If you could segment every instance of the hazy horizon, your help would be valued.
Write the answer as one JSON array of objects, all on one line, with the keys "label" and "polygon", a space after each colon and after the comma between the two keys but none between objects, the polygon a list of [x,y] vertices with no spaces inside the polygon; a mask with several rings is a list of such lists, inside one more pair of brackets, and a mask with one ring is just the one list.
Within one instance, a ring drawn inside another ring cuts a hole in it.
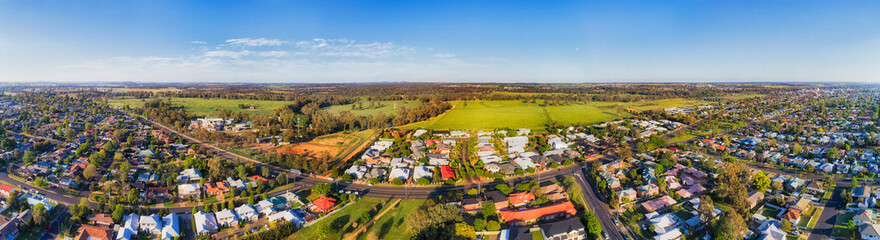
[{"label": "hazy horizon", "polygon": [[670,2],[629,1],[612,3],[588,1],[534,2],[525,1],[485,2],[453,1],[431,2],[373,2],[345,1],[295,2],[182,2],[176,1],[110,2],[0,1],[0,82],[33,83],[153,82],[160,83],[347,83],[372,82],[539,83],[697,83],[834,82],[880,83],[880,13],[880,1],[831,2],[827,1],[692,1]]}]

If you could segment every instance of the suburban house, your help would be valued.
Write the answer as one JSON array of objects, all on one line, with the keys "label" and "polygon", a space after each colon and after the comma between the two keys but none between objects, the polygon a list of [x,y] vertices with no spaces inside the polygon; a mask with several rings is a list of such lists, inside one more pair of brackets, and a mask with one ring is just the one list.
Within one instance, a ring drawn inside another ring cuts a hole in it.
[{"label": "suburban house", "polygon": [[132,240],[132,236],[137,235],[139,227],[138,222],[140,217],[133,213],[123,217],[122,221],[123,223],[117,232],[116,240]]},{"label": "suburban house", "polygon": [[160,217],[154,214],[147,216],[141,216],[138,222],[139,222],[138,227],[139,231],[144,232],[153,233],[157,234],[160,233],[163,226]]},{"label": "suburban house", "polygon": [[764,199],[764,196],[763,192],[754,191],[750,193],[749,194],[747,200],[748,201],[750,205],[750,209],[753,208]]},{"label": "suburban house", "polygon": [[872,224],[876,223],[876,217],[873,211],[873,210],[866,209],[862,209],[857,212],[852,218],[855,224],[861,228],[865,224]]},{"label": "suburban house", "polygon": [[876,240],[880,239],[880,224],[868,224],[860,231],[861,239],[870,240]]},{"label": "suburban house", "polygon": [[543,239],[551,240],[555,240],[586,239],[586,234],[585,227],[578,218],[571,218],[553,223],[543,224],[539,225],[541,232],[543,235]]},{"label": "suburban house", "polygon": [[509,203],[514,207],[520,207],[528,204],[532,201],[535,200],[535,196],[533,193],[529,192],[520,192],[516,193],[511,193],[509,196]]},{"label": "suburban house", "polygon": [[305,220],[304,220],[298,216],[291,210],[284,210],[286,211],[281,211],[270,215],[269,214],[267,218],[269,222],[279,221],[280,220],[284,220],[289,222],[293,222],[297,227],[302,227],[302,224],[306,223],[305,222]]},{"label": "suburban house", "polygon": [[[482,201],[478,198],[466,198],[461,201],[461,208],[465,211],[476,211],[480,209],[481,209],[481,205]],[[498,208],[497,204],[496,206],[496,210]],[[508,205],[503,206],[506,208],[507,206]]]},{"label": "suburban house", "polygon": [[823,185],[821,182],[815,181],[811,181],[806,187],[806,189],[807,193],[818,196],[819,195],[824,194],[824,190]]},{"label": "suburban house", "polygon": [[267,200],[262,200],[257,203],[256,207],[260,213],[260,214],[267,215],[274,213],[275,211],[273,208],[274,205],[270,202]]},{"label": "suburban house", "polygon": [[791,223],[796,225],[800,220],[801,216],[802,210],[793,206],[788,208],[784,214],[780,217],[781,219],[790,221]]},{"label": "suburban house", "polygon": [[202,176],[201,172],[198,169],[192,168],[188,169],[186,169],[180,172],[176,180],[181,183],[192,182],[197,182],[201,180]]},{"label": "suburban house", "polygon": [[218,195],[226,193],[230,191],[229,186],[224,182],[218,182],[214,183],[209,183],[205,184],[205,190],[206,194],[214,196],[214,195]]},{"label": "suburban house", "polygon": [[218,228],[217,222],[214,213],[205,213],[200,211],[193,215],[195,226],[196,233],[200,235],[210,234],[216,232]]},{"label": "suburban house", "polygon": [[72,239],[77,240],[110,240],[113,236],[113,230],[106,227],[95,226],[89,225],[82,225],[79,229],[77,235]]},{"label": "suburban house", "polygon": [[227,227],[229,227],[238,222],[239,220],[238,218],[232,210],[228,209],[223,210],[215,213],[216,220],[218,226]]},{"label": "suburban house", "polygon": [[8,199],[14,190],[14,188],[13,187],[6,184],[0,184],[0,196],[7,197]]},{"label": "suburban house", "polygon": [[242,220],[247,220],[252,222],[256,221],[259,217],[259,216],[254,208],[247,204],[244,204],[234,209],[236,213],[240,218]]},{"label": "suburban house", "polygon": [[631,188],[628,188],[617,192],[617,195],[619,202],[624,203],[624,202],[629,202],[637,199],[637,191]]},{"label": "suburban house", "polygon": [[161,239],[166,240],[172,240],[177,239],[180,235],[180,231],[179,216],[171,212],[170,214],[162,218],[162,222],[163,226],[160,236]]},{"label": "suburban house", "polygon": [[201,193],[200,188],[198,184],[192,183],[194,184],[182,184],[178,185],[178,196],[181,200],[185,200],[191,197],[196,198],[201,198]]},{"label": "suburban house", "polygon": [[110,214],[98,213],[92,213],[87,219],[89,223],[89,224],[101,227],[110,228],[112,228],[115,223],[114,222]]},{"label": "suburban house", "polygon": [[501,219],[513,225],[517,225],[521,226],[533,222],[540,220],[546,220],[572,216],[577,213],[572,202],[567,201],[545,206],[520,210],[501,210],[500,213]]},{"label": "suburban house", "polygon": [[853,202],[863,202],[871,197],[871,190],[869,186],[859,186],[852,190],[852,194]]},{"label": "suburban house", "polygon": [[495,208],[498,210],[503,209],[508,207],[509,203],[509,199],[502,192],[495,190],[496,191],[491,191],[484,194],[484,198],[485,197],[487,201],[491,201],[495,204]]},{"label": "suburban house", "polygon": [[311,205],[310,209],[314,212],[327,212],[334,208],[337,200],[333,198],[325,196],[322,196],[311,203]]}]

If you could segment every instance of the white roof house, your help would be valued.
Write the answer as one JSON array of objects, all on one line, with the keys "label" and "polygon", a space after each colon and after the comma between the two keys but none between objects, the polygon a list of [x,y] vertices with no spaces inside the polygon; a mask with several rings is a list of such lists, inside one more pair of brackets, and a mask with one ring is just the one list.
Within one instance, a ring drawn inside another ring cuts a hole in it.
[{"label": "white roof house", "polygon": [[132,240],[132,235],[136,235],[138,231],[138,226],[139,216],[133,213],[123,217],[123,223],[117,233],[116,240]]},{"label": "white roof house", "polygon": [[407,168],[393,168],[390,173],[389,176],[389,180],[393,179],[394,178],[398,178],[403,180],[407,180],[409,178],[411,170]]},{"label": "white roof house", "polygon": [[268,216],[268,219],[270,222],[282,220],[282,219],[286,221],[293,222],[296,226],[300,227],[301,225],[305,223],[305,221],[290,210],[286,210],[284,211],[278,212]]},{"label": "white roof house", "polygon": [[199,211],[198,213],[194,214],[193,218],[195,223],[196,233],[200,235],[213,233],[217,231],[218,227],[216,219],[214,213],[206,213]]},{"label": "white roof house", "polygon": [[172,240],[180,236],[179,223],[179,216],[171,212],[170,214],[162,218],[163,226],[160,237],[164,239]]},{"label": "white roof house", "polygon": [[256,207],[260,213],[260,214],[267,215],[274,213],[275,211],[273,208],[274,204],[270,202],[267,200],[262,200],[257,203]]},{"label": "white roof house", "polygon": [[663,215],[656,214],[656,212],[651,212],[653,213],[646,214],[646,217],[651,216],[649,220],[654,227],[654,231],[659,234],[663,234],[672,231],[677,228],[679,222],[677,216],[671,213],[661,214]]},{"label": "white roof house", "polygon": [[442,158],[439,158],[429,157],[429,165],[438,166],[449,165],[450,161],[446,159]]},{"label": "white roof house", "polygon": [[485,164],[493,163],[497,163],[502,161],[502,159],[500,156],[494,155],[490,155],[488,156],[484,156],[480,157],[480,160]]},{"label": "white roof house", "polygon": [[432,166],[416,166],[418,167],[414,167],[414,171],[413,176],[414,179],[425,178],[431,178],[433,177],[433,173],[434,167]]},{"label": "white roof house", "polygon": [[235,209],[236,214],[243,220],[256,221],[259,217],[257,212],[254,208],[247,204],[242,204],[242,205],[236,208]]},{"label": "white roof house", "polygon": [[353,165],[348,169],[344,171],[345,174],[349,174],[354,175],[355,179],[361,179],[367,172],[369,170],[367,166],[357,165]]},{"label": "white roof house", "polygon": [[778,221],[774,220],[767,220],[760,225],[757,230],[762,234],[759,238],[761,240],[781,240],[786,239],[787,234],[783,231],[779,229],[781,225]]},{"label": "white roof house", "polygon": [[182,184],[178,185],[178,195],[182,198],[185,196],[200,194],[200,188],[198,184],[192,183],[194,184]]},{"label": "white roof house", "polygon": [[140,216],[139,220],[138,229],[142,232],[157,233],[161,232],[162,227],[162,222],[160,217],[154,214],[147,216]]},{"label": "white roof house", "polygon": [[370,148],[382,152],[380,151],[384,151],[393,145],[393,141],[377,141],[373,143],[373,144]]},{"label": "white roof house", "polygon": [[238,222],[239,220],[235,213],[231,210],[229,209],[225,209],[223,210],[215,213],[216,221],[217,219],[217,224],[220,226],[230,226],[233,224]]},{"label": "white roof house", "polygon": [[419,129],[415,131],[412,136],[415,137],[417,137],[427,133],[428,131],[424,129]]},{"label": "white roof house", "polygon": [[178,181],[197,181],[201,180],[201,173],[198,169],[190,168],[191,169],[186,169],[180,172],[177,178]]},{"label": "white roof house", "polygon": [[539,165],[537,164],[536,164],[530,160],[525,158],[517,158],[512,161],[516,164],[522,169],[535,168]]}]

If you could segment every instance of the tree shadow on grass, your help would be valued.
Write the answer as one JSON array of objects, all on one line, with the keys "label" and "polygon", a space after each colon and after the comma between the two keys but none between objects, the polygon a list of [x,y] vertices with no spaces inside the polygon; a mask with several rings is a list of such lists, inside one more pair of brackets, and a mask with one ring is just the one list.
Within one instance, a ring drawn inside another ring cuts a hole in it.
[{"label": "tree shadow on grass", "polygon": [[381,225],[377,233],[379,239],[384,239],[384,238],[389,232],[392,226],[394,221],[393,220],[391,221],[387,221]]}]

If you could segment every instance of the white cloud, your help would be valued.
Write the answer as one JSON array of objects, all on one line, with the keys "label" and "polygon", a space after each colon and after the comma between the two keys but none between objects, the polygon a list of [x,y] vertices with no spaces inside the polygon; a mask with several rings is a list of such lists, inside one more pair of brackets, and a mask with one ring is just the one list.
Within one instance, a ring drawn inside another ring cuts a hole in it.
[{"label": "white cloud", "polygon": [[[362,42],[346,39],[329,39],[317,38],[299,41],[285,41],[274,39],[257,39],[244,38],[228,40],[219,45],[206,45],[174,57],[152,56],[123,56],[75,63],[49,69],[43,75],[22,73],[16,74],[31,79],[69,81],[115,81],[180,82],[205,81],[218,82],[338,82],[397,81],[466,81],[477,76],[470,74],[476,70],[490,68],[495,66],[469,62],[456,58],[453,53],[437,54],[426,51],[420,54],[415,47],[396,44],[392,42]],[[274,46],[272,50],[260,51],[250,47]],[[430,61],[434,56],[440,57],[439,61]]]},{"label": "white cloud", "polygon": [[207,42],[203,41],[192,41],[189,43],[196,44],[207,44]]},{"label": "white cloud", "polygon": [[253,47],[270,46],[280,46],[288,42],[277,39],[272,39],[260,38],[256,39],[246,38],[241,38],[237,39],[229,39],[225,41],[231,45],[237,45]]}]

